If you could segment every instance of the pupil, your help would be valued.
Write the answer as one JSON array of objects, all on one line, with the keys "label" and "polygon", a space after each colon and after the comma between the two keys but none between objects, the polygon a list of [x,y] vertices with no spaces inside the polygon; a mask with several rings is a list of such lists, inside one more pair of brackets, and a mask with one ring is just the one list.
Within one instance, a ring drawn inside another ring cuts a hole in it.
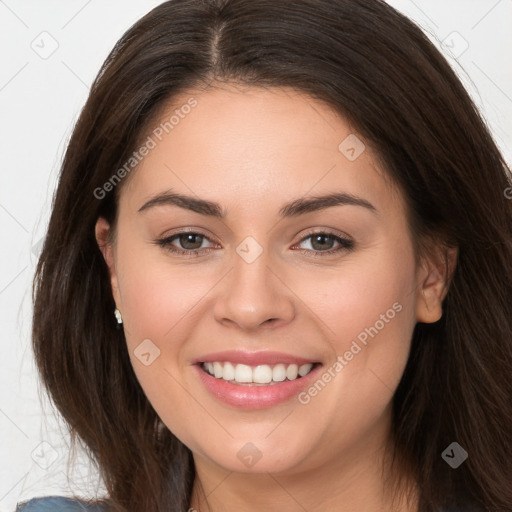
[{"label": "pupil", "polygon": [[[325,239],[329,239],[332,238],[328,235],[317,235],[313,238],[313,242],[312,244],[314,248],[325,249],[325,248],[329,249],[332,247],[326,247],[325,244]],[[323,245],[321,241],[320,243],[320,247],[315,247],[315,245],[318,240],[323,240],[324,242],[324,244]],[[329,245],[332,245],[332,241],[331,239],[331,244]]]},{"label": "pupil", "polygon": [[[181,244],[184,248],[191,249],[193,249],[200,248],[201,244],[201,242],[200,241],[197,245],[197,240],[195,244],[194,244],[194,239],[199,238],[200,238],[200,235],[194,234],[186,234],[181,236],[181,241],[180,239]],[[190,243],[192,247],[186,245]],[[194,248],[194,245],[198,246]]]}]

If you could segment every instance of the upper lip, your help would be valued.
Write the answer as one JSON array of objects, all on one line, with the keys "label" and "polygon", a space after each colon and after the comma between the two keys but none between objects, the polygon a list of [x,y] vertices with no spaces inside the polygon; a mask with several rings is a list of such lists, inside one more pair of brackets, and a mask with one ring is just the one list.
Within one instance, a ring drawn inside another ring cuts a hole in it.
[{"label": "upper lip", "polygon": [[249,352],[242,350],[227,350],[208,354],[199,357],[194,360],[192,364],[197,364],[205,362],[228,362],[253,366],[265,364],[269,365],[281,363],[288,364],[295,364],[299,365],[318,362],[316,359],[301,357],[280,352],[270,351]]}]

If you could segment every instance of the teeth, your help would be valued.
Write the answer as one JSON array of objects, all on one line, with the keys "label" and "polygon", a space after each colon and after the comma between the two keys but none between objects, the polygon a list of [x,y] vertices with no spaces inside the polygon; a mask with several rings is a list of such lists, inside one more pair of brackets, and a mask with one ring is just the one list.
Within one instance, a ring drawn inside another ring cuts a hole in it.
[{"label": "teeth", "polygon": [[223,371],[221,377],[222,377],[227,380],[234,380],[235,378],[235,369],[234,367],[231,363],[227,362],[224,364]]},{"label": "teeth", "polygon": [[258,383],[270,383],[273,379],[273,372],[270,366],[266,365],[261,365],[255,367],[252,371],[252,377],[251,381]]},{"label": "teeth", "polygon": [[214,376],[217,378],[222,378],[223,376],[223,366],[221,363],[217,362],[215,362],[214,364],[213,362],[214,372]]},{"label": "teeth", "polygon": [[[252,368],[249,366],[241,364],[238,364],[235,368],[234,376],[234,381],[242,383],[248,383],[253,382],[252,377],[253,377],[252,373]],[[233,379],[225,378],[223,374],[222,377],[225,380],[233,380]]]},{"label": "teeth", "polygon": [[311,364],[303,364],[305,365],[301,365],[298,369],[298,374],[302,377],[303,377],[308,374],[311,370],[312,366]]},{"label": "teeth", "polygon": [[279,382],[285,381],[286,377],[286,368],[284,364],[278,364],[273,368],[272,372],[273,378],[272,380]]},{"label": "teeth", "polygon": [[290,364],[286,370],[286,376],[289,380],[293,380],[297,378],[298,372],[298,365],[294,364]]},{"label": "teeth", "polygon": [[233,364],[229,362],[208,362],[202,364],[202,368],[212,376],[228,381],[244,384],[256,383],[257,384],[268,384],[272,382],[282,382],[288,379],[289,381],[306,376],[311,370],[314,364],[310,363],[301,365],[293,364],[288,365],[280,363],[273,366],[267,365],[260,365],[253,367],[243,364]]}]

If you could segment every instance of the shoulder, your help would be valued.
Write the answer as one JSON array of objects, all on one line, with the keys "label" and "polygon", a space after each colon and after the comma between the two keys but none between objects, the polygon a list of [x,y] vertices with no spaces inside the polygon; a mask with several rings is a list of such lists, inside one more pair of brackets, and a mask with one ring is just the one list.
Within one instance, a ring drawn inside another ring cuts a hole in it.
[{"label": "shoulder", "polygon": [[100,505],[89,504],[85,501],[62,497],[51,496],[51,497],[34,498],[26,502],[18,503],[17,507],[15,512],[106,512],[106,508]]}]

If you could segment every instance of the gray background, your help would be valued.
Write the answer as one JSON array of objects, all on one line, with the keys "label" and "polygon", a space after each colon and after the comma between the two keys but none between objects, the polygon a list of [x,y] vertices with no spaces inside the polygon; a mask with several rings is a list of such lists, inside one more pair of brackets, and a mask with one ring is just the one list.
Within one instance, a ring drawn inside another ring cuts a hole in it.
[{"label": "gray background", "polygon": [[[102,62],[116,41],[130,25],[160,2],[156,0],[44,0],[0,0],[0,153],[1,157],[0,216],[1,251],[0,256],[0,376],[0,512],[13,511],[17,501],[35,496],[53,494],[89,496],[102,491],[94,470],[90,470],[86,459],[80,452],[74,469],[67,478],[68,442],[65,425],[59,421],[39,387],[29,343],[31,315],[30,288],[36,260],[49,215],[49,210],[61,159],[75,120],[86,99],[89,87]],[[390,3],[419,23],[449,59],[487,120],[490,128],[508,163],[512,164],[512,33],[509,28],[512,20],[512,0],[391,0]]]}]

